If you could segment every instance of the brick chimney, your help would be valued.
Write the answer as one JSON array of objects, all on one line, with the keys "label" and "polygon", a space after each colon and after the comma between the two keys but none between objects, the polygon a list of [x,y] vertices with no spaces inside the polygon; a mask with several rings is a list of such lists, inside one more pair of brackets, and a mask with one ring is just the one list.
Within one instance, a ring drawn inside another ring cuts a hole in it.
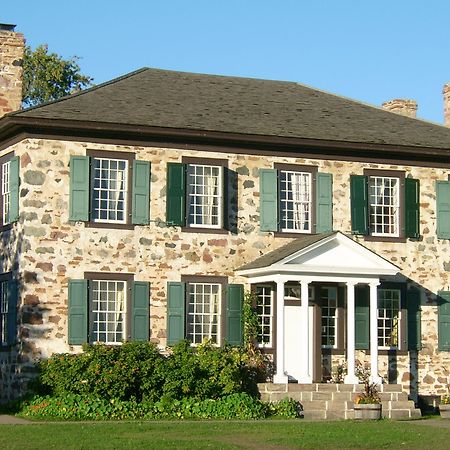
[{"label": "brick chimney", "polygon": [[446,127],[450,127],[450,83],[446,83],[443,88],[444,111],[444,124]]},{"label": "brick chimney", "polygon": [[413,118],[415,119],[418,106],[416,100],[406,99],[393,99],[382,104],[382,107],[387,110],[398,114]]},{"label": "brick chimney", "polygon": [[22,64],[25,44],[25,40],[23,35],[14,31],[15,25],[4,24],[0,24],[0,118],[7,113],[20,109],[22,97]]}]

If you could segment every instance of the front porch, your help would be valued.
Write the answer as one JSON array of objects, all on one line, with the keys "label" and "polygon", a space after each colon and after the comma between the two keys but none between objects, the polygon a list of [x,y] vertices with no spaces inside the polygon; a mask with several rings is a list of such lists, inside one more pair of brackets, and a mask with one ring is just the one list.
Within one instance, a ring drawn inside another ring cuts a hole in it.
[{"label": "front porch", "polygon": [[[258,385],[262,401],[276,402],[286,398],[291,398],[300,402],[303,412],[303,418],[310,420],[339,419],[354,419],[354,399],[364,386],[357,384],[344,384],[322,383],[302,384],[292,383],[284,384],[262,383]],[[421,417],[420,409],[415,408],[414,402],[408,399],[408,395],[402,391],[401,385],[393,384],[382,384],[380,388],[382,404],[382,413],[383,417],[394,419],[404,419]]]},{"label": "front porch", "polygon": [[[360,383],[356,374],[356,353],[360,348],[367,351],[371,381],[381,385],[382,380],[379,374],[379,348],[380,344],[378,302],[378,287],[382,281],[391,280],[399,272],[399,268],[340,232],[335,232],[323,235],[304,236],[278,249],[239,269],[237,274],[247,277],[250,284],[255,290],[268,289],[262,295],[270,299],[272,312],[264,319],[271,323],[267,339],[262,345],[265,351],[272,353],[275,365],[274,384],[285,384],[294,381],[300,384],[307,384],[323,381],[324,356],[328,355],[330,370],[332,357],[341,353],[346,370],[344,383],[351,386]],[[387,344],[400,349],[400,309],[396,318],[386,318],[386,323],[394,324],[396,336],[382,336],[385,350]],[[356,309],[356,299],[362,307]],[[406,333],[403,329],[401,337]]]}]

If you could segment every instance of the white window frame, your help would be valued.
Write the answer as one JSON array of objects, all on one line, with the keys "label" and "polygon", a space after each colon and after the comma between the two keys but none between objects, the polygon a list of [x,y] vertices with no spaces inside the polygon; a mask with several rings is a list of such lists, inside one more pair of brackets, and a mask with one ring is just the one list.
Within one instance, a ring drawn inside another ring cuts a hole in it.
[{"label": "white window frame", "polygon": [[[320,286],[321,308],[322,312],[321,317],[321,344],[322,348],[337,348],[337,332],[339,312],[338,307],[338,288],[335,286]],[[334,340],[334,344],[323,344],[324,337],[328,341],[330,338],[329,331],[331,327],[334,329],[334,335],[332,336]],[[323,290],[331,290],[335,291],[334,298],[330,298],[329,292],[326,297],[322,294]],[[334,308],[334,315],[330,315],[330,310]],[[330,305],[330,301],[334,301],[334,305]],[[326,323],[324,326],[324,320],[325,319]]]},{"label": "white window frame", "polygon": [[[399,177],[376,175],[369,175],[369,201],[370,233],[372,236],[387,237],[400,237],[400,199],[401,181]],[[388,231],[385,230],[386,227],[394,229]],[[380,226],[384,230],[376,231]],[[377,194],[376,189],[383,190]]]},{"label": "white window frame", "polygon": [[[309,234],[312,232],[312,220],[313,216],[312,211],[313,206],[312,191],[313,174],[311,172],[290,170],[279,169],[280,179],[280,197],[279,201],[280,215],[280,228],[282,232],[304,233]],[[293,178],[297,178],[297,182],[293,183]]]},{"label": "white window frame", "polygon": [[[401,341],[401,322],[402,318],[401,299],[401,289],[391,288],[379,288],[377,294],[378,298],[377,305],[377,330],[378,347],[381,349],[399,349]],[[382,301],[386,302],[388,300],[393,301],[393,298],[382,298],[382,295],[387,292],[397,292],[397,309],[392,306],[389,309],[392,313],[392,318],[388,316],[388,308],[380,306]],[[393,332],[397,334],[397,342],[395,345],[387,344],[392,337]],[[392,321],[392,326],[389,326],[389,321]],[[397,316],[394,315],[396,311]]]},{"label": "white window frame", "polygon": [[[222,335],[221,324],[222,310],[222,284],[218,283],[196,282],[187,282],[187,329],[186,333],[187,339],[191,341],[192,345],[196,346],[207,340],[214,346],[220,346]],[[199,333],[196,327],[201,328]],[[217,330],[215,333],[214,328]]]},{"label": "white window frame", "polygon": [[[274,293],[272,287],[269,285],[256,285],[256,294],[257,300],[256,307],[259,323],[260,331],[257,337],[258,343],[258,347],[263,348],[273,348],[273,335],[274,313]],[[259,292],[260,289],[264,292]],[[266,336],[267,340],[264,339]]]},{"label": "white window frame", "polygon": [[1,183],[2,207],[2,215],[3,219],[2,222],[4,226],[12,222],[6,219],[8,218],[10,210],[10,160],[2,163],[1,172],[2,176]]},{"label": "white window frame", "polygon": [[[92,156],[92,175],[93,185],[91,194],[92,196],[92,221],[96,223],[111,223],[126,224],[129,206],[128,204],[129,178],[129,159],[101,157],[102,156]],[[102,183],[106,181],[102,176],[103,169],[107,171],[109,176],[112,172],[123,173],[123,179],[118,181],[108,176],[106,179],[107,186],[103,188]],[[116,215],[123,211],[123,219],[113,219],[100,217],[102,211],[114,211]],[[123,170],[111,169],[112,161],[118,164],[125,163],[125,167]],[[115,209],[110,208],[111,204],[115,202],[123,202],[123,210],[117,208],[117,204]],[[122,189],[112,188],[110,182],[118,182],[122,184]],[[103,161],[108,161],[108,168],[102,168]],[[100,207],[105,200],[107,203],[106,209]],[[98,170],[100,173],[100,179],[95,175]],[[106,199],[102,199],[102,193],[106,193]],[[100,185],[98,188],[95,185],[98,179]],[[100,163],[100,168],[95,167],[97,163]],[[99,193],[99,197],[96,199],[96,193]],[[113,199],[110,196],[116,196],[117,198]],[[119,198],[122,194],[123,199]]]},{"label": "white window frame", "polygon": [[[187,166],[187,193],[186,197],[187,219],[187,226],[198,228],[223,228],[223,188],[224,178],[223,180],[224,167],[220,165],[202,164],[193,164],[189,163]],[[210,179],[217,179],[217,184],[208,186],[203,183],[198,183],[194,180],[205,178],[205,172],[209,172]],[[211,209],[209,217],[205,212],[209,207]],[[205,195],[204,190],[213,190],[216,192],[210,192]],[[210,174],[216,169],[218,174]],[[217,214],[212,213],[216,208]],[[213,223],[215,218],[217,219],[217,223]],[[190,212],[193,208],[193,213]],[[200,212],[198,214],[197,208]]]},{"label": "white window frame", "polygon": [[[90,290],[90,295],[91,315],[92,319],[91,323],[92,341],[113,345],[120,345],[126,340],[127,332],[127,318],[128,296],[127,281],[121,280],[92,279],[89,284]],[[109,304],[110,300],[106,298],[111,292],[115,292],[115,308],[111,309]],[[120,291],[117,289],[119,285],[122,286],[122,291],[123,299],[117,297]],[[105,330],[99,330],[100,322],[105,324]],[[119,333],[116,328],[118,324],[122,324],[122,329]],[[100,320],[100,314],[105,314],[106,320]],[[115,339],[110,339],[111,333],[116,334]],[[106,334],[106,339],[100,339],[101,334]],[[106,283],[106,290],[101,288],[105,286],[101,283]],[[109,289],[114,286],[116,289]],[[120,332],[120,338],[117,336]],[[107,295],[101,295],[102,293]],[[101,304],[98,304],[100,300]]]}]

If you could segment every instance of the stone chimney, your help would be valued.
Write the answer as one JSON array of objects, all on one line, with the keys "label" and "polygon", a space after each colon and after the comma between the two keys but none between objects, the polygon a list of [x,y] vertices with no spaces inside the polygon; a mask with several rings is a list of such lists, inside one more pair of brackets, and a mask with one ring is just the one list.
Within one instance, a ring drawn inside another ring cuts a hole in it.
[{"label": "stone chimney", "polygon": [[446,127],[450,127],[450,83],[446,83],[443,88],[444,111],[444,124]]},{"label": "stone chimney", "polygon": [[22,65],[25,43],[24,36],[20,33],[14,31],[15,25],[4,24],[0,24],[0,118],[7,113],[20,109],[22,97]]},{"label": "stone chimney", "polygon": [[417,108],[418,108],[416,100],[406,99],[393,99],[382,104],[382,107],[387,110],[395,113],[409,117],[414,118],[416,117]]}]

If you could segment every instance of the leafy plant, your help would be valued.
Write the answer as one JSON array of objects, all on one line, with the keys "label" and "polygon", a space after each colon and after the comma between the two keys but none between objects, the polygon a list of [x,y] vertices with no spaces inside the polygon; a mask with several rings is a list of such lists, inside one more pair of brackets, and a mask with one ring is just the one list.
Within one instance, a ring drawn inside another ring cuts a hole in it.
[{"label": "leafy plant", "polygon": [[370,381],[370,373],[369,369],[361,364],[358,364],[355,370],[356,375],[363,384],[363,391],[356,396],[354,402],[356,404],[377,404],[381,403],[381,401],[378,386],[376,383]]}]

